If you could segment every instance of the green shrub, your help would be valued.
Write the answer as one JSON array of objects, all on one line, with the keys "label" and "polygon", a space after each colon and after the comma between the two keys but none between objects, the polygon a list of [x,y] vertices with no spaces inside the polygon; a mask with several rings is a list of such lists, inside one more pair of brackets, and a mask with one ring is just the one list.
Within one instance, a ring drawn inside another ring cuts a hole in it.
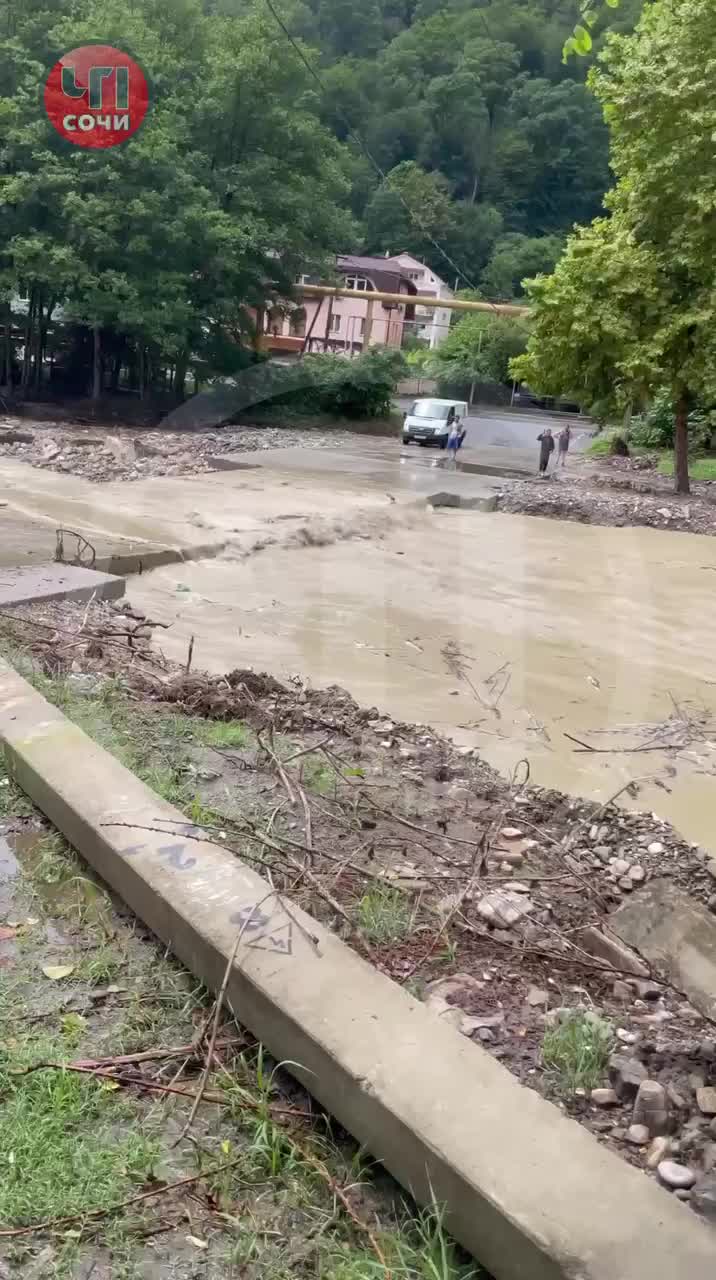
[{"label": "green shrub", "polygon": [[286,388],[282,388],[282,377],[277,377],[272,395],[264,398],[264,403],[290,403],[292,408],[308,413],[321,412],[354,418],[368,418],[389,414],[398,379],[406,373],[405,361],[400,350],[376,347],[354,358],[349,358],[332,354],[318,354],[307,357],[302,361],[300,386],[296,388],[296,368],[285,369]]},{"label": "green shrub", "polygon": [[[633,419],[629,433],[629,439],[633,444],[646,448],[674,448],[674,415],[673,400],[668,390],[661,390],[654,399],[646,413]],[[691,449],[701,449],[709,447],[714,429],[714,411],[697,405],[689,414],[689,441]]]}]

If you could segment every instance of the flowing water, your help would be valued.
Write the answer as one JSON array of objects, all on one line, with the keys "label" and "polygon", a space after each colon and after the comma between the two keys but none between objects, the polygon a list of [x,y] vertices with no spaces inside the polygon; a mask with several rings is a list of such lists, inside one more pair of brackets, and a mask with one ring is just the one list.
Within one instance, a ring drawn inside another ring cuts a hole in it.
[{"label": "flowing water", "polygon": [[[631,779],[646,779],[636,803],[673,821],[689,839],[716,848],[713,796],[716,776],[716,673],[714,668],[716,539],[647,529],[607,529],[519,516],[421,512],[405,515],[377,539],[337,541],[323,546],[271,547],[246,559],[221,558],[157,570],[129,584],[130,599],[172,627],[160,639],[167,656],[183,660],[193,634],[195,665],[219,672],[247,664],[285,676],[296,672],[318,684],[342,684],[361,702],[399,719],[429,723],[461,742],[479,746],[486,758],[506,773],[527,756],[535,782],[604,800]],[[680,751],[654,750],[665,740],[682,742]],[[564,735],[570,734],[600,751],[585,749]]]}]

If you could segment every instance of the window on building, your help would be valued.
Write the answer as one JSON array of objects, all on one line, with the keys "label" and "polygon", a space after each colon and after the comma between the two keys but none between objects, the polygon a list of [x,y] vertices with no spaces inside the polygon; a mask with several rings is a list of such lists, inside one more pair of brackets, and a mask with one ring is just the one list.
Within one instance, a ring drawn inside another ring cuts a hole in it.
[{"label": "window on building", "polygon": [[414,281],[422,279],[423,275],[423,271],[409,271],[409,278]]},{"label": "window on building", "polygon": [[358,336],[361,338],[365,337],[366,322],[364,318],[361,318],[359,322]]},{"label": "window on building", "polygon": [[366,277],[352,276],[347,276],[345,279],[345,287],[352,290],[361,291],[368,291],[372,289],[372,286]]},{"label": "window on building", "polygon": [[336,333],[340,331],[341,325],[341,316],[336,314],[332,314],[331,319],[330,332]]},{"label": "window on building", "polygon": [[297,308],[290,314],[289,321],[289,331],[291,336],[300,337],[305,336],[306,328],[306,314],[304,308]]}]

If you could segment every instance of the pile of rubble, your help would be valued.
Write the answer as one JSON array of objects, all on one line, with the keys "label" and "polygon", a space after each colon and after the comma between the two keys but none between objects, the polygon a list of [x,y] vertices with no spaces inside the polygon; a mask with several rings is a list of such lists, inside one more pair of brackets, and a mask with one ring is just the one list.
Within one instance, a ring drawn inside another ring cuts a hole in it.
[{"label": "pile of rubble", "polygon": [[642,526],[708,534],[716,534],[716,484],[708,481],[692,481],[692,495],[678,496],[673,493],[673,480],[656,472],[653,459],[647,457],[592,460],[576,455],[570,462],[570,469],[518,482],[498,496],[498,509],[505,512],[550,517],[604,526]]},{"label": "pile of rubble", "polygon": [[348,431],[266,427],[231,427],[209,432],[119,431],[100,433],[97,429],[71,428],[57,424],[33,424],[5,419],[0,425],[0,456],[14,457],[35,467],[81,476],[98,484],[117,480],[134,481],[150,476],[194,475],[215,470],[214,458],[237,453],[248,453],[295,446],[303,448],[340,448],[354,439]]}]

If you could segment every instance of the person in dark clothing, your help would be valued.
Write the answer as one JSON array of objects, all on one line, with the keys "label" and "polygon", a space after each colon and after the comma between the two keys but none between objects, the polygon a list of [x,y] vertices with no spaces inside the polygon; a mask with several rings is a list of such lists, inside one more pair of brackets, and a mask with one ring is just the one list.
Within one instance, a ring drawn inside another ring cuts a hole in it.
[{"label": "person in dark clothing", "polygon": [[555,448],[555,441],[550,428],[546,428],[538,437],[538,441],[540,445],[539,470],[540,474],[545,474],[547,471],[550,457]]}]

